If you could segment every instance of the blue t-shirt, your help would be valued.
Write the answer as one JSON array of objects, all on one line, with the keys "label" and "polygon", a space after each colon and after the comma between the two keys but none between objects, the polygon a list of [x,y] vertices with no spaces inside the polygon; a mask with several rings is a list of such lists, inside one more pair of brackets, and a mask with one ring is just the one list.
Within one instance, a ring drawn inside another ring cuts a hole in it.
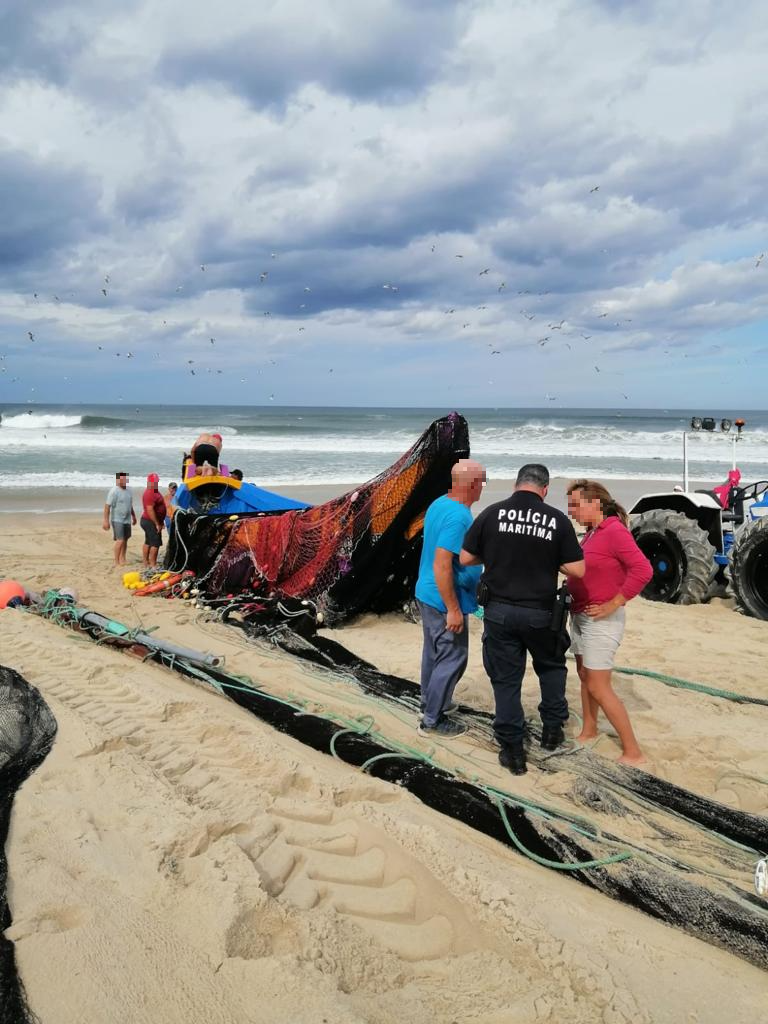
[{"label": "blue t-shirt", "polygon": [[432,502],[425,516],[423,545],[415,594],[417,599],[444,613],[448,610],[440,595],[434,576],[434,561],[437,547],[453,552],[453,575],[454,585],[461,610],[465,614],[474,612],[478,606],[476,595],[477,586],[482,572],[482,566],[460,566],[458,555],[462,548],[465,535],[473,521],[471,513],[467,506],[445,495]]}]

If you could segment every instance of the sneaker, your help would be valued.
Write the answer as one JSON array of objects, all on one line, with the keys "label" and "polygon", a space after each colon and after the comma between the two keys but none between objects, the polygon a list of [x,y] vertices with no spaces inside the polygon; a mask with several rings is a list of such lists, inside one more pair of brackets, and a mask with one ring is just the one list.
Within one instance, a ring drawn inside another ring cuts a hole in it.
[{"label": "sneaker", "polygon": [[553,751],[564,742],[565,738],[563,727],[559,725],[554,726],[550,725],[544,725],[540,744],[542,749],[549,751]]},{"label": "sneaker", "polygon": [[500,765],[506,768],[513,774],[517,776],[523,775],[527,773],[527,767],[525,753],[522,748],[515,748],[502,746],[498,758]]},{"label": "sneaker", "polygon": [[468,726],[461,722],[451,719],[441,718],[435,726],[427,726],[421,721],[418,726],[418,731],[421,735],[430,736],[435,736],[444,739],[452,739],[465,734],[468,730]]}]

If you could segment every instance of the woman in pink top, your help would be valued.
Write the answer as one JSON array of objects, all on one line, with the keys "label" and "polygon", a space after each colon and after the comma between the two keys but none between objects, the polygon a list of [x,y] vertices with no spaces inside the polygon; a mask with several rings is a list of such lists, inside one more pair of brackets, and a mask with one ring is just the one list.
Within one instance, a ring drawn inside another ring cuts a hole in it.
[{"label": "woman in pink top", "polygon": [[568,584],[572,597],[572,623],[573,645],[581,687],[583,726],[578,740],[585,741],[596,738],[598,709],[602,710],[618,734],[622,747],[621,763],[639,765],[646,761],[636,740],[625,705],[612,689],[611,681],[614,658],[622,639],[625,623],[624,605],[640,593],[652,577],[652,567],[638,547],[629,529],[627,513],[602,484],[584,479],[575,481],[568,488],[568,513],[577,522],[588,529],[582,543],[586,567],[583,579],[568,578]]}]

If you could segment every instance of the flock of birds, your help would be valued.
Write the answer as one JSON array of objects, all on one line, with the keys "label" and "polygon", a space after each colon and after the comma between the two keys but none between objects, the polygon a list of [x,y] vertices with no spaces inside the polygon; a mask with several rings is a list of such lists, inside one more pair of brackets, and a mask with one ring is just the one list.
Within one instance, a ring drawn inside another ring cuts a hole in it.
[{"label": "flock of birds", "polygon": [[[543,350],[556,341],[571,352],[577,336],[586,343],[595,338],[594,326],[589,334],[589,325],[571,323],[565,318],[558,319],[547,317],[544,311],[552,302],[546,298],[551,294],[549,290],[535,292],[528,289],[521,289],[513,293],[526,304],[518,313],[532,328],[531,337],[523,340]],[[489,266],[473,272],[481,279],[491,279],[498,296],[510,293],[506,281]],[[215,366],[204,366],[197,360],[189,358],[185,360],[185,369],[192,377],[204,373],[217,376],[225,374],[226,370]],[[498,357],[520,349],[520,340],[504,345],[496,341],[487,342],[490,357]],[[103,299],[110,294],[111,274],[105,274],[100,289]],[[596,374],[623,376],[620,371],[611,371],[593,361],[593,367]],[[609,312],[598,312],[599,307],[588,315],[588,319],[595,321],[608,320]],[[610,321],[610,329],[622,329],[633,322],[631,318]],[[394,295],[400,291],[400,286],[389,281],[380,285],[382,290]],[[116,358],[132,360],[137,354],[132,350],[113,353]],[[271,270],[261,270],[258,279],[260,285],[268,284]],[[307,315],[307,300],[297,304],[296,313],[303,317]],[[7,373],[6,356],[0,353],[0,373]],[[37,340],[35,331],[27,330],[27,341],[34,344]],[[452,306],[444,310],[445,316],[454,316],[460,309]],[[468,330],[476,325],[470,320],[461,323],[461,330]],[[305,300],[312,291],[311,286],[304,284],[302,294]],[[760,252],[754,267],[759,268],[766,255]],[[482,313],[490,308],[487,302],[474,308]],[[558,401],[557,396],[546,393],[545,401]],[[454,253],[455,259],[463,261],[467,258],[464,253]],[[174,287],[177,295],[184,291],[184,283]],[[62,300],[58,294],[54,294],[51,300],[59,305]],[[270,252],[270,260],[279,260],[279,252]],[[207,273],[207,264],[200,263],[199,273]],[[437,253],[437,243],[430,243],[430,253]],[[216,336],[209,336],[209,346],[216,346]],[[600,186],[596,185],[589,190],[590,195],[599,192]],[[306,331],[306,324],[300,324],[297,329],[298,334]],[[33,302],[40,303],[40,294],[34,291]],[[262,312],[264,318],[273,317],[270,309]],[[21,377],[11,377],[10,383],[21,383]],[[99,352],[108,351],[102,343],[96,346]],[[240,383],[248,384],[248,377],[240,377]],[[478,327],[485,332],[489,328],[481,323]],[[164,329],[170,325],[165,318],[162,322]],[[622,391],[622,397],[628,401],[630,396]],[[162,353],[154,352],[154,358],[159,359]],[[276,360],[270,358],[269,365],[276,365]],[[539,303],[539,309],[530,309],[535,303]],[[274,402],[275,396],[273,392],[268,399]],[[327,373],[334,373],[333,367],[329,367]],[[74,299],[75,293],[70,291],[69,296]],[[605,337],[605,328],[601,326],[601,332]],[[64,383],[70,379],[64,375]],[[664,350],[668,356],[671,350]]]}]

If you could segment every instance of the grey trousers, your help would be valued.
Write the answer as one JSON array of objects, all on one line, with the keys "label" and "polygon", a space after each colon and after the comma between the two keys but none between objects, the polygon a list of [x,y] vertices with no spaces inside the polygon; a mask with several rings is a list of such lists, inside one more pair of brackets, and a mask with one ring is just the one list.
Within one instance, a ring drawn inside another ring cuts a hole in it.
[{"label": "grey trousers", "polygon": [[421,689],[422,723],[429,727],[434,727],[440,719],[444,708],[450,704],[455,687],[463,675],[468,661],[468,617],[464,615],[464,627],[461,633],[456,634],[446,630],[446,614],[418,600],[422,618],[423,634],[423,646],[421,672]]}]

